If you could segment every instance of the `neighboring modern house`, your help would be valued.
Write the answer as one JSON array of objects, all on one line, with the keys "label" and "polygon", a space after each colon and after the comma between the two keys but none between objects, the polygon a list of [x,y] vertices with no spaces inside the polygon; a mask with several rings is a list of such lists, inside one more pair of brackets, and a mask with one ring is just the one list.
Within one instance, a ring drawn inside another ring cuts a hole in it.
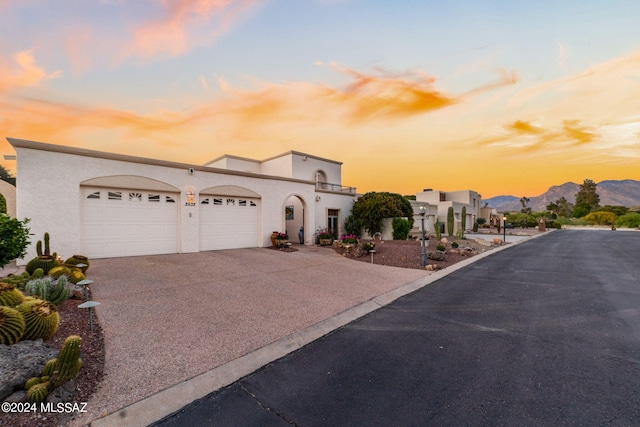
[{"label": "neighboring modern house", "polygon": [[426,189],[421,192],[416,193],[416,201],[411,204],[414,206],[414,228],[419,226],[419,218],[416,218],[416,208],[423,204],[427,206],[428,214],[430,219],[428,223],[430,232],[434,232],[435,221],[441,223],[441,231],[446,233],[446,225],[449,206],[452,207],[454,212],[454,233],[460,229],[462,224],[462,208],[466,207],[465,229],[471,229],[476,219],[479,218],[481,201],[481,195],[475,191],[469,190],[446,192]]},{"label": "neighboring modern house", "polygon": [[[331,228],[339,235],[345,217],[349,215],[355,195],[355,188],[341,186],[341,162],[292,151],[262,161],[225,155],[202,166],[116,154],[17,139],[7,138],[17,152],[17,218],[31,218],[30,226],[34,243],[46,232],[50,233],[52,250],[65,257],[78,253],[94,258],[173,253],[184,253],[223,249],[270,246],[272,231],[287,231],[292,242],[298,242],[299,228],[304,227],[304,244],[313,244],[314,232],[319,228]],[[24,262],[35,256],[35,244],[31,244]]]}]

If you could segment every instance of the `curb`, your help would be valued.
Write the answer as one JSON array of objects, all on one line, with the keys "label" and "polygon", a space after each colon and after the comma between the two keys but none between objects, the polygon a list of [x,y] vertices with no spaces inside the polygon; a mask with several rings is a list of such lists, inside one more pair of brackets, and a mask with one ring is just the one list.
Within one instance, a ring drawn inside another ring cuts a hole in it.
[{"label": "curb", "polygon": [[115,412],[93,421],[88,426],[99,427],[145,426],[161,420],[179,410],[183,407],[239,380],[268,364],[285,356],[357,319],[362,317],[402,297],[439,280],[448,275],[481,259],[533,239],[549,233],[544,233],[511,243],[482,253],[455,264],[445,269],[436,271],[429,275],[401,286],[348,309],[342,312],[249,353],[234,360],[172,386]]}]

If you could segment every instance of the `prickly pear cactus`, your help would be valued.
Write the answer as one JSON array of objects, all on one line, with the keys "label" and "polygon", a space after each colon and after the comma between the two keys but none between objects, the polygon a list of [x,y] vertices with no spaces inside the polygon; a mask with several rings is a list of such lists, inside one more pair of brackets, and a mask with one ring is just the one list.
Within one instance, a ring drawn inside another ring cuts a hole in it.
[{"label": "prickly pear cactus", "polygon": [[49,391],[50,383],[45,381],[44,383],[39,383],[34,385],[27,390],[27,401],[34,403],[38,403],[43,402],[48,395]]},{"label": "prickly pear cactus", "polygon": [[4,306],[0,306],[0,344],[9,345],[15,344],[17,342],[23,337],[25,330],[25,321],[23,316],[16,309]]},{"label": "prickly pear cactus", "polygon": [[82,340],[80,336],[72,335],[67,338],[64,343],[56,360],[50,380],[53,387],[57,387],[63,384],[67,381],[76,377],[82,365],[82,361],[80,358],[80,348]]},{"label": "prickly pear cactus", "polygon": [[0,282],[0,306],[14,307],[18,305],[23,302],[24,297],[22,293],[17,288],[16,290],[16,285],[4,282]]},{"label": "prickly pear cactus", "polygon": [[46,339],[50,338],[56,331],[59,325],[59,315],[55,306],[53,303],[36,298],[27,299],[15,308],[23,315],[25,323],[25,332],[22,338],[24,340],[41,338]]}]

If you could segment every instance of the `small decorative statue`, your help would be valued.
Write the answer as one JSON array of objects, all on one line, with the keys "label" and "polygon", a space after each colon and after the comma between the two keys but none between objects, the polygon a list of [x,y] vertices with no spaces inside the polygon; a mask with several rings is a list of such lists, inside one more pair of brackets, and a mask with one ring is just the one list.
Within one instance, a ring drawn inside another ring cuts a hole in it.
[{"label": "small decorative statue", "polygon": [[298,235],[300,244],[304,244],[304,227],[300,227],[300,229]]}]

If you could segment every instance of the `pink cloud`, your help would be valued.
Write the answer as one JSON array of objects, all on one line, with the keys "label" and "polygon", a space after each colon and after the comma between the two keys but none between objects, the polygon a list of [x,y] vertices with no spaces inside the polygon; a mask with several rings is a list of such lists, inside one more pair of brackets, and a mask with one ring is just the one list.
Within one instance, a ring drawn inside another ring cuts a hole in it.
[{"label": "pink cloud", "polygon": [[[163,10],[160,18],[142,24],[132,30],[132,39],[124,49],[124,57],[135,56],[146,58],[164,55],[177,56],[186,52],[194,46],[210,43],[227,31],[252,7],[262,2],[261,0],[163,0]],[[210,29],[209,24],[211,20],[215,21],[215,26]]]},{"label": "pink cloud", "polygon": [[7,91],[14,87],[29,86],[35,85],[42,81],[59,77],[62,75],[61,71],[57,71],[50,73],[45,72],[41,67],[37,66],[31,51],[22,51],[15,54],[12,61],[0,58],[0,91]]}]

